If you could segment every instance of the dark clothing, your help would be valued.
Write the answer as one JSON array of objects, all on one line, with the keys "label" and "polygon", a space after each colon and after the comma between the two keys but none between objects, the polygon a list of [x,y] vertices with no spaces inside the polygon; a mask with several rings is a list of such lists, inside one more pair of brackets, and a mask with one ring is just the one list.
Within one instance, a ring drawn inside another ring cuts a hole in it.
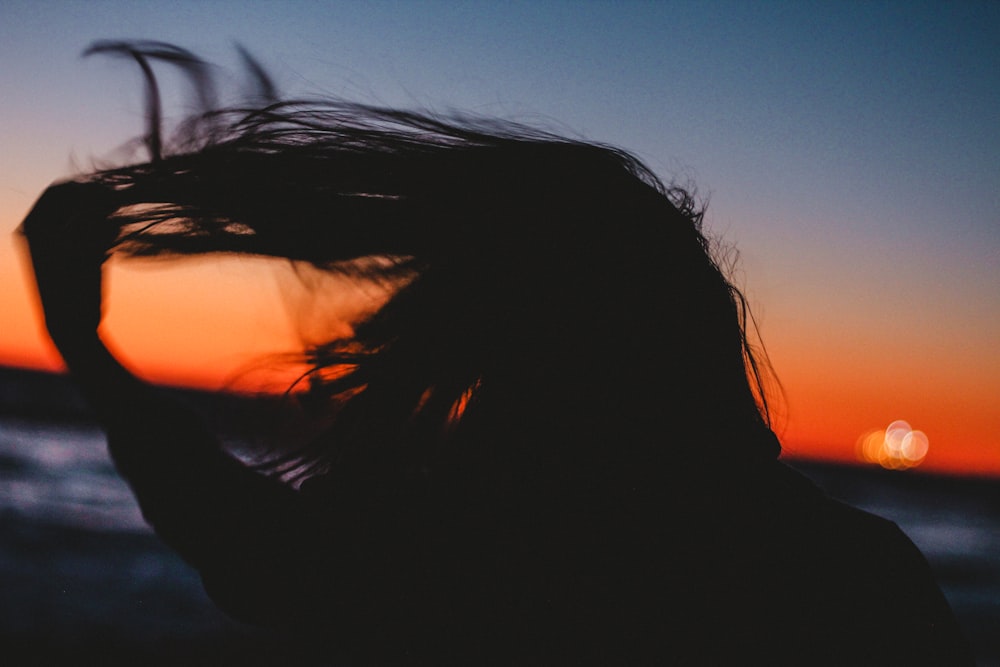
[{"label": "dark clothing", "polygon": [[[295,631],[312,640],[324,656],[342,656],[352,664],[569,664],[970,665],[970,652],[922,554],[893,523],[829,499],[802,476],[778,462],[754,470],[674,479],[658,487],[556,483],[548,488],[516,486],[517,492],[501,496],[489,485],[313,478],[291,501],[296,507],[294,515],[269,515],[266,507],[233,508],[230,535],[176,535],[165,525],[160,532],[201,570],[208,593],[236,618]],[[156,526],[156,508],[145,508]]]}]

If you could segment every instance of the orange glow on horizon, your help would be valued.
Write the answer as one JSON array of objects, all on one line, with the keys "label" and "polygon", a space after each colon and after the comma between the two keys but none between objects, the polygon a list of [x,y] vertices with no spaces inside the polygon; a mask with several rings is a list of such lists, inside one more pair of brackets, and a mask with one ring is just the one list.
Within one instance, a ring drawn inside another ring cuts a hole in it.
[{"label": "orange glow on horizon", "polygon": [[[922,471],[1000,476],[1000,354],[972,345],[969,337],[953,342],[936,334],[921,338],[912,329],[897,335],[883,334],[878,327],[828,329],[831,319],[795,312],[796,321],[786,319],[762,331],[783,395],[771,396],[776,408],[775,428],[788,458],[815,459],[857,464],[857,440],[877,429],[884,429],[901,416],[925,435],[930,446],[918,469]],[[821,321],[827,328],[813,324]]]},{"label": "orange glow on horizon", "polygon": [[[314,289],[303,289],[289,270],[275,270],[274,260],[226,257],[204,262],[112,266],[109,272],[108,310],[105,329],[114,348],[137,374],[152,382],[209,389],[285,391],[304,370],[290,359],[305,346],[350,331],[346,319],[317,320],[305,314],[319,312],[362,312],[378,301],[379,294],[341,284],[308,284]],[[918,470],[1000,476],[1000,367],[998,357],[966,352],[961,345],[940,342],[934,354],[915,355],[896,340],[835,335],[782,321],[762,332],[786,400],[774,400],[777,415],[775,428],[788,458],[807,458],[857,464],[857,439],[902,417],[926,436],[929,447]],[[59,372],[64,366],[46,338],[28,272],[16,241],[0,246],[0,310],[4,317],[0,347],[0,364]]]}]

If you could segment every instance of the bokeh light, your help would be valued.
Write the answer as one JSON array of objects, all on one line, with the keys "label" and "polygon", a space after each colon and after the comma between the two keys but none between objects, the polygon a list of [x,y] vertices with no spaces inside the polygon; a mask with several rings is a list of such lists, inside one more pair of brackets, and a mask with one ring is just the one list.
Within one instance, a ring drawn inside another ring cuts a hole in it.
[{"label": "bokeh light", "polygon": [[907,421],[895,420],[884,429],[877,429],[866,432],[857,441],[857,458],[867,463],[879,465],[886,469],[901,470],[912,468],[921,464],[925,459],[929,449],[929,439],[923,431],[913,429]]}]

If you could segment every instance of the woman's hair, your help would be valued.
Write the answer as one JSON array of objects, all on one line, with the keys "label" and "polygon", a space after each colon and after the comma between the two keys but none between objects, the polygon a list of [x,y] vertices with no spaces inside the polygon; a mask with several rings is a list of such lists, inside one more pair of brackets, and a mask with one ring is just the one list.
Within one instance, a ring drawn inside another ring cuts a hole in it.
[{"label": "woman's hair", "polygon": [[[303,475],[331,466],[393,461],[414,469],[429,467],[461,442],[494,438],[513,448],[544,439],[574,457],[616,438],[620,447],[659,448],[680,459],[703,449],[711,461],[773,459],[778,448],[770,433],[760,362],[747,339],[747,303],[720,268],[701,229],[702,213],[686,190],[665,185],[633,155],[612,147],[499,120],[403,111],[336,100],[280,101],[262,68],[243,52],[256,92],[256,104],[213,109],[210,69],[194,56],[169,44],[128,42],[95,44],[89,51],[133,57],[147,78],[149,161],[96,171],[87,178],[114,187],[123,204],[114,217],[123,227],[116,251],[130,256],[244,253],[281,257],[360,281],[376,281],[391,291],[384,305],[355,325],[350,335],[333,338],[308,350],[307,390],[299,396],[322,404],[334,418],[318,449],[301,455]],[[169,141],[162,136],[159,95],[151,64],[158,60],[184,69],[203,107]]]}]

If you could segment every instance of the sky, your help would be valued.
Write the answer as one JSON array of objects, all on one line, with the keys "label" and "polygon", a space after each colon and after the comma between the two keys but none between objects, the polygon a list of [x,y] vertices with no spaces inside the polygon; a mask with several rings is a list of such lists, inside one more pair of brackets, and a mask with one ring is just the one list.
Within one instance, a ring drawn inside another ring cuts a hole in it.
[{"label": "sky", "polygon": [[[239,84],[238,42],[255,54],[288,97],[333,96],[386,105],[500,116],[619,146],[643,159],[663,180],[694,186],[709,203],[706,229],[739,254],[733,277],[747,295],[781,389],[775,392],[776,430],[790,456],[856,461],[859,443],[876,431],[882,464],[901,466],[922,461],[921,469],[1000,474],[1000,53],[1000,2],[194,2],[4,2],[0,11],[0,364],[55,369],[60,362],[44,337],[14,229],[45,186],[103,160],[123,160],[123,147],[142,132],[141,79],[125,61],[80,56],[89,44],[98,39],[153,39],[175,43],[218,65],[220,76]],[[136,372],[158,382],[220,387],[258,359],[293,348],[299,340],[287,282],[272,265],[246,258],[193,265],[111,267],[107,330]],[[164,72],[164,95],[173,118],[185,112],[184,86]],[[899,455],[903,435],[913,460]]]}]

